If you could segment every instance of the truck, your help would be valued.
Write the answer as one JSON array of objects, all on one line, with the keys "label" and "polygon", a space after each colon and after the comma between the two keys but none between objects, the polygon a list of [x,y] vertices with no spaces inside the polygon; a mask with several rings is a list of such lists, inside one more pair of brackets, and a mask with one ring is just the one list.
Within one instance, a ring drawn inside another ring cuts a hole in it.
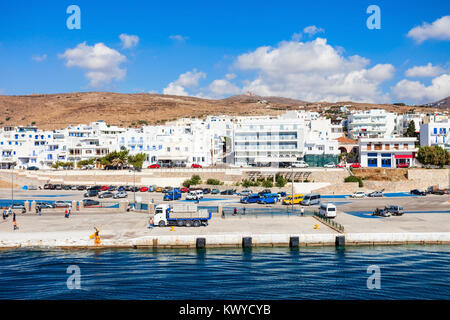
[{"label": "truck", "polygon": [[166,193],[165,194],[163,198],[164,201],[168,201],[181,199],[181,197],[182,195],[180,190],[176,188],[172,190],[171,190]]},{"label": "truck", "polygon": [[197,204],[185,203],[175,203],[171,205],[165,204],[161,204],[156,206],[154,216],[154,224],[159,227],[172,226],[183,226],[190,227],[192,226],[197,227],[202,226],[207,226],[210,219],[212,215],[211,212],[205,209],[198,209]]},{"label": "truck", "polygon": [[430,194],[443,195],[446,193],[446,190],[440,189],[438,185],[434,185],[429,187],[428,187],[426,192]]}]

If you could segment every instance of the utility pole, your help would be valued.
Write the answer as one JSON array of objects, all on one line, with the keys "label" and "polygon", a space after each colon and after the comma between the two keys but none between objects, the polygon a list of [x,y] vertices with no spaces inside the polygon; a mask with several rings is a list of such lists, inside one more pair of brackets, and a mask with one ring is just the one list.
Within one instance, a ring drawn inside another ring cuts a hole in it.
[{"label": "utility pole", "polygon": [[12,200],[11,204],[11,208],[13,207],[14,201],[14,165],[12,165],[11,184],[11,200]]},{"label": "utility pole", "polygon": [[135,175],[136,170],[135,169],[133,165],[133,182],[134,188],[133,186],[134,202],[134,206],[136,209],[136,190]]},{"label": "utility pole", "polygon": [[293,207],[294,203],[294,183],[293,166],[291,162],[291,186],[292,196],[291,203],[292,213],[294,213],[294,205]]}]

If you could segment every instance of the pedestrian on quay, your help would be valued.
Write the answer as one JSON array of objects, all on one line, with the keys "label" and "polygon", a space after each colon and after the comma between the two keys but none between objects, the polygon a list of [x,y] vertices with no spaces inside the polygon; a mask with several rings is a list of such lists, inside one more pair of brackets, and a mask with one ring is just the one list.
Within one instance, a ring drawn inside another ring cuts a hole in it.
[{"label": "pedestrian on quay", "polygon": [[154,222],[153,217],[150,217],[149,220],[149,224],[148,228],[151,229],[153,229],[154,225]]},{"label": "pedestrian on quay", "polygon": [[13,212],[13,230],[18,230],[19,228],[17,225],[16,216],[15,212],[14,214]]},{"label": "pedestrian on quay", "polygon": [[233,213],[233,215],[237,215],[237,208],[234,208]]},{"label": "pedestrian on quay", "polygon": [[36,214],[39,214],[39,206],[36,206],[35,208]]},{"label": "pedestrian on quay", "polygon": [[243,214],[244,216],[246,212],[246,208],[244,207],[243,207]]},{"label": "pedestrian on quay", "polygon": [[303,209],[302,207],[300,211],[302,217],[304,214],[304,208]]},{"label": "pedestrian on quay", "polygon": [[69,218],[68,208],[67,210],[66,208],[65,213],[65,218]]},{"label": "pedestrian on quay", "polygon": [[43,215],[42,214],[42,208],[43,207],[39,206],[38,211],[39,216]]},{"label": "pedestrian on quay", "polygon": [[69,205],[68,209],[68,213],[70,217],[71,211],[71,205]]},{"label": "pedestrian on quay", "polygon": [[5,220],[7,216],[6,214],[6,210],[4,209],[3,208],[2,214],[3,220]]}]

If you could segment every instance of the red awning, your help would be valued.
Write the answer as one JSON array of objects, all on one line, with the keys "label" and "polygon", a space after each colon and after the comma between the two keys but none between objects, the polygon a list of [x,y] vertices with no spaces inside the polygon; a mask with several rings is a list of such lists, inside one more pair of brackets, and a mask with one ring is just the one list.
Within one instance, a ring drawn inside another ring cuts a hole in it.
[{"label": "red awning", "polygon": [[406,159],[413,158],[413,155],[395,155],[395,159]]}]

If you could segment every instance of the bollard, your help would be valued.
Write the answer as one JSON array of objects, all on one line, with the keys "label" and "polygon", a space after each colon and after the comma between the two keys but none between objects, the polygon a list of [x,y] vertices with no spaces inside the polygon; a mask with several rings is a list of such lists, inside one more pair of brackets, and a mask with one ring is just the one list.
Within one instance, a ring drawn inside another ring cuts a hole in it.
[{"label": "bollard", "polygon": [[204,249],[206,246],[206,238],[196,238],[196,248],[199,249]]},{"label": "bollard", "polygon": [[242,238],[242,247],[245,248],[251,248],[252,246],[252,238],[250,237],[246,237]]},{"label": "bollard", "polygon": [[290,237],[289,246],[291,248],[298,248],[299,246],[299,237]]},{"label": "bollard", "polygon": [[345,247],[345,236],[336,236],[335,241],[335,246],[338,247]]}]

